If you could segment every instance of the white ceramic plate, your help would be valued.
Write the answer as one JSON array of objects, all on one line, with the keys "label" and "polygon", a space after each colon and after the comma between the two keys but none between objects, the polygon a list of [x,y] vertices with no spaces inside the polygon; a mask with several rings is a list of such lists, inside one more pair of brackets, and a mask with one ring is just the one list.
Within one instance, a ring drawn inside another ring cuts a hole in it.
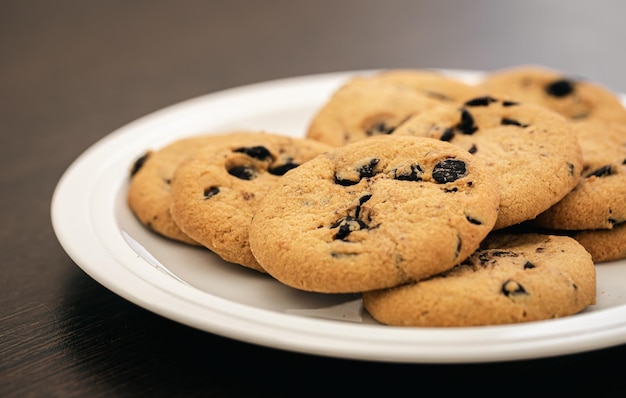
[{"label": "white ceramic plate", "polygon": [[[411,328],[391,327],[378,324],[364,311],[358,295],[328,295],[303,292],[284,286],[266,275],[224,262],[208,251],[160,238],[140,225],[126,206],[126,193],[130,166],[149,148],[155,149],[184,136],[241,129],[261,130],[302,137],[313,114],[339,84],[352,75],[364,71],[299,77],[245,86],[196,98],[153,113],[115,131],[92,146],[71,165],[59,182],[53,197],[51,209],[52,222],[59,241],[72,259],[88,274],[108,289],[136,304],[165,317],[208,332],[251,343],[292,351],[334,357],[379,361],[425,363],[455,363],[496,361],[535,358],[587,351],[626,343],[626,260],[597,265],[598,276],[597,304],[574,316],[553,320],[501,326],[461,328]],[[476,72],[446,71],[468,80],[479,78]]]}]

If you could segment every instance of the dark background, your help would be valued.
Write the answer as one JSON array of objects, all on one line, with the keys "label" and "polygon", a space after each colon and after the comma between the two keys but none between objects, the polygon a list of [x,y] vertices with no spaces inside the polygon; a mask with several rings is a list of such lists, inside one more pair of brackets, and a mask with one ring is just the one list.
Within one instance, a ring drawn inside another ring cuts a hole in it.
[{"label": "dark background", "polygon": [[593,389],[596,396],[618,396],[623,384],[615,371],[626,355],[626,346],[548,359],[475,365],[412,365],[351,361],[304,355],[255,346],[201,332],[157,316],[122,299],[93,281],[65,254],[54,236],[50,221],[50,200],[55,186],[65,169],[87,148],[112,131],[148,113],[189,98],[248,83],[308,74],[372,68],[425,67],[490,70],[518,64],[543,64],[602,83],[619,92],[626,91],[624,42],[626,38],[626,1],[522,1],[282,0],[252,1],[78,0],[38,1],[0,0],[0,180],[3,188],[0,197],[0,396],[66,397],[79,396],[330,396],[378,393],[387,394],[437,392],[491,392],[506,396],[541,392],[568,393]]}]

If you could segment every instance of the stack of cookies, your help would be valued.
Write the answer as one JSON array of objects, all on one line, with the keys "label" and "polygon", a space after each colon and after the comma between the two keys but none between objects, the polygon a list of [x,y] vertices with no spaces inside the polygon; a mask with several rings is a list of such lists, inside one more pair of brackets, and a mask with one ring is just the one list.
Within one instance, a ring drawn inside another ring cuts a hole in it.
[{"label": "stack of cookies", "polygon": [[264,271],[250,251],[248,239],[248,229],[257,207],[268,191],[282,175],[330,148],[325,144],[314,140],[293,138],[263,131],[235,131],[221,134],[212,134],[182,139],[154,151],[149,151],[136,161],[131,171],[131,180],[128,193],[128,204],[140,222],[159,235],[184,243],[206,247],[226,261],[260,271]]},{"label": "stack of cookies", "polygon": [[559,113],[567,119],[581,147],[583,159],[583,168],[577,185],[567,196],[534,219],[530,224],[551,231],[560,231],[572,236],[588,250],[596,263],[618,260],[626,257],[626,111],[619,98],[611,91],[593,82],[564,77],[560,72],[540,67],[519,67],[490,73],[483,83],[486,91],[516,97],[521,101],[533,102]]},{"label": "stack of cookies", "polygon": [[382,324],[409,326],[475,326],[535,321],[573,315],[596,303],[596,263],[626,258],[626,183],[626,111],[617,96],[598,84],[570,78],[550,69],[525,66],[488,73],[479,84],[470,84],[430,70],[391,70],[371,75],[353,77],[330,96],[313,117],[304,138],[291,138],[262,130],[224,133],[183,139],[147,153],[132,168],[127,202],[139,221],[158,234],[188,244],[205,247],[231,263],[260,271],[293,288],[320,293],[361,293],[365,309]]}]

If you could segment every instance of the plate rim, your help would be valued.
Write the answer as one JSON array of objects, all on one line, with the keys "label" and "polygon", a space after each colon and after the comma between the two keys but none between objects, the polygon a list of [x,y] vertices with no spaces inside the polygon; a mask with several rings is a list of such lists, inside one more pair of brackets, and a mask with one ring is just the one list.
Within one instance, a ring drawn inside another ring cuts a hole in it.
[{"label": "plate rim", "polygon": [[[318,92],[319,96],[328,95],[328,90],[352,75],[373,73],[378,70],[353,70],[291,77],[244,85],[199,96],[159,109],[122,126],[98,140],[78,156],[63,173],[53,192],[50,208],[53,229],[62,247],[72,260],[94,280],[121,297],[165,318],[223,337],[283,350],[323,356],[374,361],[420,363],[470,363],[530,359],[589,351],[626,343],[626,305],[554,320],[521,324],[456,328],[408,328],[345,323],[281,313],[230,301],[173,280],[137,255],[134,260],[127,256],[120,261],[121,252],[128,254],[131,246],[119,247],[122,234],[116,237],[102,236],[102,230],[114,228],[107,221],[93,216],[87,219],[70,216],[78,208],[90,215],[94,203],[107,207],[113,199],[106,194],[98,196],[103,187],[119,189],[124,180],[110,169],[120,170],[119,158],[139,148],[129,148],[114,156],[108,156],[118,143],[133,137],[136,145],[152,128],[163,129],[166,124],[215,103],[233,101],[270,90],[310,89],[324,83],[325,92]],[[475,77],[485,72],[470,70],[436,69],[453,75]],[[585,335],[563,332],[574,319],[585,328]],[[612,323],[610,331],[587,320],[599,318]],[[471,345],[455,344],[460,334],[472,339]],[[489,350],[477,343],[486,336],[490,344]],[[439,346],[432,347],[437,341],[454,350],[441,350]],[[87,185],[77,198],[75,187]],[[109,262],[106,269],[99,265],[105,260]],[[161,133],[161,144],[168,141]],[[86,166],[96,167],[91,163],[98,163],[95,171]],[[201,303],[212,303],[209,308]],[[531,343],[535,349],[528,349]]]}]

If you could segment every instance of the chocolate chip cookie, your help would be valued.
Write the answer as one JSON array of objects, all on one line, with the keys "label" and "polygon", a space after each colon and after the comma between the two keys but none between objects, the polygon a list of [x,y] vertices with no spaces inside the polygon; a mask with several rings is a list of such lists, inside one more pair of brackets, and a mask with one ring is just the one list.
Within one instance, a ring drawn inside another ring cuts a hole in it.
[{"label": "chocolate chip cookie", "polygon": [[392,136],[406,135],[430,137],[453,144],[482,160],[492,171],[498,183],[501,200],[498,219],[494,228],[499,229],[532,219],[565,197],[578,183],[582,168],[582,150],[569,122],[561,115],[544,107],[531,103],[523,103],[490,96],[484,96],[468,100],[462,106],[442,105],[410,118],[396,128]]},{"label": "chocolate chip cookie", "polygon": [[611,229],[579,231],[573,234],[573,238],[577,240],[591,255],[595,263],[601,263],[626,259],[626,223],[622,223]]},{"label": "chocolate chip cookie", "polygon": [[370,76],[370,79],[390,84],[409,87],[426,96],[443,102],[454,103],[462,103],[472,98],[479,96],[481,92],[481,88],[475,84],[471,84],[444,73],[440,71],[428,69],[389,69]]},{"label": "chocolate chip cookie", "polygon": [[626,122],[626,112],[618,95],[599,83],[573,76],[561,71],[541,66],[531,65],[522,65],[498,70],[488,73],[482,83],[483,88],[488,94],[498,96],[506,96],[519,101],[536,103],[556,111],[571,120],[578,121],[587,119],[608,120],[620,122]]},{"label": "chocolate chip cookie", "polygon": [[250,132],[234,131],[215,135],[208,134],[178,139],[160,148],[148,150],[145,154],[137,158],[130,171],[130,179],[127,197],[127,202],[131,210],[140,222],[159,235],[188,244],[199,245],[196,241],[180,230],[172,218],[170,212],[170,184],[173,173],[178,164],[193,152],[204,147],[210,147],[225,140],[236,139],[240,135],[246,136]]},{"label": "chocolate chip cookie", "polygon": [[422,93],[408,85],[390,83],[383,80],[364,76],[356,76],[347,82],[331,95],[328,101],[321,106],[309,124],[306,137],[335,146],[340,146],[373,136],[390,134],[400,123],[410,116],[430,109],[442,101]]},{"label": "chocolate chip cookie", "polygon": [[541,214],[533,221],[534,225],[544,228],[568,230],[610,229],[619,224],[626,222],[626,124],[596,120],[589,120],[574,124],[573,128],[582,147],[583,161],[584,168],[578,184],[567,196]]},{"label": "chocolate chip cookie", "polygon": [[451,268],[473,253],[492,228],[497,217],[499,198],[496,182],[483,163],[473,155],[449,143],[429,138],[384,135],[362,140],[336,148],[320,155],[283,176],[260,203],[250,225],[249,241],[253,254],[264,269],[282,283],[302,290],[329,293],[359,292],[393,286],[427,277]]},{"label": "chocolate chip cookie", "polygon": [[[248,134],[245,139],[231,140],[197,152],[178,165],[173,174],[170,187],[171,199],[170,210],[173,220],[185,234],[208,248],[226,261],[260,271],[264,271],[251,253],[248,242],[248,230],[253,215],[258,205],[272,185],[292,170],[331,147],[317,141],[302,139],[267,133]],[[283,216],[278,213],[273,215],[279,219]]]},{"label": "chocolate chip cookie", "polygon": [[363,293],[364,307],[374,318],[384,324],[399,326],[445,327],[494,325],[546,320],[575,314],[596,303],[596,276],[595,267],[590,255],[580,244],[570,237],[553,235],[531,234],[512,235],[493,233],[485,240],[479,249],[460,265],[444,273],[413,283],[389,289]]}]

